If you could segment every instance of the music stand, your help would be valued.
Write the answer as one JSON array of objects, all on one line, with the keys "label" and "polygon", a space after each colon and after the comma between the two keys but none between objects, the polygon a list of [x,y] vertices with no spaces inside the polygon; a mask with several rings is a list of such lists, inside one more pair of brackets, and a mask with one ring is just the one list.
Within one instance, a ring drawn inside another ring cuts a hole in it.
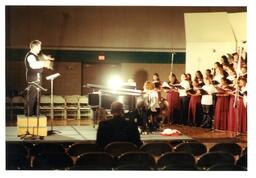
[{"label": "music stand", "polygon": [[[39,118],[40,102],[40,92],[41,90],[46,91],[48,90],[44,88],[37,83],[38,82],[32,81],[32,82],[28,82],[29,86],[26,88],[28,92],[29,92],[29,91],[31,87],[35,87],[37,91],[37,109],[36,113],[37,117],[37,131],[36,135],[32,134],[29,133],[28,124],[29,115],[28,117],[29,112],[29,108],[26,109],[28,110],[27,117],[27,129],[26,134],[21,137],[21,139],[27,137],[25,136],[29,135],[33,136],[30,138],[33,140],[38,139],[42,139],[42,137],[39,137],[38,133],[39,127]],[[28,94],[27,96],[27,102],[28,100]]]},{"label": "music stand", "polygon": [[22,135],[20,135],[20,139],[25,139],[26,136],[30,136],[33,137],[33,134],[30,134],[29,131],[29,114],[30,112],[28,103],[29,101],[29,92],[32,85],[30,83],[25,89],[26,92],[27,90],[26,103],[27,115],[26,113],[27,124],[26,133]]},{"label": "music stand", "polygon": [[53,80],[61,75],[58,73],[56,73],[52,75],[46,77],[46,80],[50,80],[51,82],[51,98],[50,96],[51,100],[50,98],[51,102],[51,129],[52,130],[48,131],[48,135],[56,134],[57,131],[57,133],[61,133],[60,131],[54,130],[53,129]]}]

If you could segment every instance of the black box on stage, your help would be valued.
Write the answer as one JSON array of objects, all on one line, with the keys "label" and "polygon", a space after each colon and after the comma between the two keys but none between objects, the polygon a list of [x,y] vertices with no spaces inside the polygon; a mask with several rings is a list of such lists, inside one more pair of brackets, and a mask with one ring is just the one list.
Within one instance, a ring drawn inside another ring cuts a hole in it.
[{"label": "black box on stage", "polygon": [[93,107],[98,106],[99,106],[99,94],[89,93],[88,96],[88,102],[89,106]]}]

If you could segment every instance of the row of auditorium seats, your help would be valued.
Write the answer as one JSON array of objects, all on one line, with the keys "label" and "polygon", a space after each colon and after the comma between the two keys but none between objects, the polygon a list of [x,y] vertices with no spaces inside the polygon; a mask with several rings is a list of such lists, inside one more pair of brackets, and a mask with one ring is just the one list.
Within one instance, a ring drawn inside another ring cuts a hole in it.
[{"label": "row of auditorium seats", "polygon": [[[92,118],[92,112],[88,104],[88,96],[86,95],[81,96],[79,95],[69,95],[65,96],[55,95],[53,97],[53,117],[60,117],[64,119],[69,118],[75,118],[79,119],[82,117],[87,117]],[[11,98],[7,97],[6,98],[6,106],[7,116],[9,113],[9,117],[12,118],[16,117],[16,115],[20,114],[24,114],[26,109],[26,98],[22,96],[15,96]],[[50,117],[51,111],[51,97],[48,95],[42,95],[40,101],[40,110],[41,114],[45,114],[46,116]]]},{"label": "row of auditorium seats", "polygon": [[139,149],[131,143],[123,142],[115,142],[108,145],[103,149],[99,148],[95,143],[74,143],[70,145],[66,144],[48,143],[36,143],[38,144],[26,143],[8,142],[6,145],[6,169],[9,170],[25,169],[40,170],[53,170],[57,169],[64,170],[68,169],[69,170],[247,170],[247,147],[243,151],[238,144],[232,143],[221,143],[213,145],[208,151],[204,144],[197,142],[193,142],[181,143],[173,147],[168,143],[162,142],[145,143]]}]

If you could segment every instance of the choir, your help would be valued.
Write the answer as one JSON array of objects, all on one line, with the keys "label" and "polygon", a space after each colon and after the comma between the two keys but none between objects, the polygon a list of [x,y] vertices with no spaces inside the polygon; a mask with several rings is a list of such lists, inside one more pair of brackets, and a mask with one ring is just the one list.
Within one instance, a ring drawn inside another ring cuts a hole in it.
[{"label": "choir", "polygon": [[[239,58],[239,53],[234,53],[233,55],[225,56],[226,55],[221,56],[220,62],[215,62],[212,69],[206,69],[204,75],[203,75],[201,71],[196,71],[193,80],[190,74],[181,73],[181,81],[178,80],[175,74],[171,72],[168,79],[168,82],[162,82],[160,79],[159,74],[155,73],[152,78],[153,78],[152,82],[148,81],[145,82],[144,89],[146,92],[144,99],[147,103],[147,112],[144,127],[150,131],[158,130],[161,126],[172,125],[170,124],[187,125],[197,127],[210,128],[222,130],[226,130],[243,133],[247,133],[247,69],[246,60],[241,57],[241,62],[238,66]],[[166,99],[161,96],[161,91],[167,92]],[[235,91],[239,90],[238,93]]]}]

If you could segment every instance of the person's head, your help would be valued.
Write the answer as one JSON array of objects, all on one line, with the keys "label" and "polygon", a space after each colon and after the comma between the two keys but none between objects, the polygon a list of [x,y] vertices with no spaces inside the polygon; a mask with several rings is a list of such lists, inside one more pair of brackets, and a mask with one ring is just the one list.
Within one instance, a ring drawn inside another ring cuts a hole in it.
[{"label": "person's head", "polygon": [[[196,78],[202,80],[203,79],[203,75],[199,69],[197,72],[196,70],[195,77]],[[210,70],[210,72],[211,72],[211,71]]]},{"label": "person's head", "polygon": [[37,54],[39,54],[39,53],[41,50],[41,43],[42,45],[41,41],[37,40],[34,40],[30,42],[30,50]]},{"label": "person's head", "polygon": [[239,55],[237,54],[239,53],[235,53],[231,54],[233,55],[233,63],[236,62],[238,62]]},{"label": "person's head", "polygon": [[187,80],[187,76],[184,72],[182,75],[181,73],[181,81]]},{"label": "person's head", "polygon": [[149,81],[146,81],[144,84],[143,89],[146,90],[153,90],[155,88],[153,83]]},{"label": "person's head", "polygon": [[247,72],[247,68],[248,67],[244,66],[241,68],[241,73],[244,74],[248,73]]},{"label": "person's head", "polygon": [[222,86],[224,86],[228,85],[228,80],[224,77],[220,79],[222,80],[220,82]]},{"label": "person's head", "polygon": [[216,62],[215,61],[214,66],[215,69],[221,66],[222,65],[218,62]]},{"label": "person's head", "polygon": [[210,85],[212,82],[212,78],[208,76],[207,75],[204,79],[204,83],[207,85]]},{"label": "person's head", "polygon": [[228,64],[228,59],[226,55],[222,55],[224,56],[221,56],[221,64]]},{"label": "person's head", "polygon": [[159,75],[158,73],[154,73],[152,77],[153,81],[159,81],[160,80]]},{"label": "person's head", "polygon": [[124,113],[123,108],[123,104],[120,102],[116,101],[112,103],[111,106],[111,114],[114,116],[122,116]]},{"label": "person's head", "polygon": [[186,78],[187,80],[191,80],[191,78],[192,78],[190,73],[186,73]]},{"label": "person's head", "polygon": [[245,87],[247,83],[247,79],[244,77],[240,77],[239,80],[239,86],[241,87]]},{"label": "person's head", "polygon": [[205,74],[207,76],[211,75],[211,70],[210,69],[206,69]]},{"label": "person's head", "polygon": [[198,87],[199,85],[199,83],[197,79],[193,80],[193,84],[192,82],[193,86],[194,87]]},{"label": "person's head", "polygon": [[176,75],[174,73],[170,73],[169,78],[168,78],[170,83],[174,84],[177,83],[178,83],[178,81]]},{"label": "person's head", "polygon": [[229,66],[227,71],[229,76],[233,76],[236,75],[236,72],[233,67],[230,66],[230,68]]}]

